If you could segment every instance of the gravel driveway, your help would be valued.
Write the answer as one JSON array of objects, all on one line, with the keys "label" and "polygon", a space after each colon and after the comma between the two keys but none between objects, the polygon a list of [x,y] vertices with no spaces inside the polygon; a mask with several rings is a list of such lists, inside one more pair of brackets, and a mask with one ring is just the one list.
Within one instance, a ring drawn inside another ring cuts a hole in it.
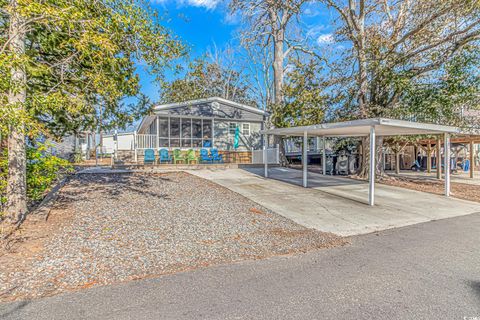
[{"label": "gravel driveway", "polygon": [[10,258],[8,253],[0,257],[0,300],[26,299],[55,294],[59,292],[189,270],[195,268],[247,259],[259,259],[274,255],[285,255],[344,244],[344,240],[333,235],[302,227],[219,185],[185,173],[179,172],[162,174],[88,174],[78,175],[63,188],[55,208],[51,212],[49,221],[60,221],[57,230],[44,237],[39,248],[26,256]]}]

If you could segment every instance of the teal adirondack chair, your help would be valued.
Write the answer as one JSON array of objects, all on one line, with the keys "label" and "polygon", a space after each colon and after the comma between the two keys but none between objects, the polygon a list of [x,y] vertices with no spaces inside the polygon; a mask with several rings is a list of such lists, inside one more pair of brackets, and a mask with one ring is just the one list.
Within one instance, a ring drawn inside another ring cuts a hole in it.
[{"label": "teal adirondack chair", "polygon": [[164,163],[162,162],[170,163],[172,159],[170,155],[169,154],[168,150],[164,148],[163,148],[159,150],[159,163]]},{"label": "teal adirondack chair", "polygon": [[156,160],[155,157],[155,153],[153,149],[145,149],[144,158],[144,164],[154,164]]}]

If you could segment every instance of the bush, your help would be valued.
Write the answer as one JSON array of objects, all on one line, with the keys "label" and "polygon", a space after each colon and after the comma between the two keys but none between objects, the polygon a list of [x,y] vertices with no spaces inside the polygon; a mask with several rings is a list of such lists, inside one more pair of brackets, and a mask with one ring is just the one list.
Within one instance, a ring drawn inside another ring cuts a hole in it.
[{"label": "bush", "polygon": [[[46,145],[40,144],[36,146],[27,148],[27,194],[29,201],[34,201],[41,200],[53,184],[61,175],[73,172],[73,166],[66,160],[57,157],[48,152]],[[7,155],[5,151],[4,154],[0,156],[0,202],[2,203],[6,202],[7,169],[8,167]]]}]

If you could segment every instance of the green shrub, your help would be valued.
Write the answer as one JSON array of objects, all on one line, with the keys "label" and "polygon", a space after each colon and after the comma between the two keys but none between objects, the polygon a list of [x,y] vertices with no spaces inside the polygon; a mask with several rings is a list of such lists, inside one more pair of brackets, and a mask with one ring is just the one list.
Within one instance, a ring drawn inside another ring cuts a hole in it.
[{"label": "green shrub", "polygon": [[[46,145],[40,144],[36,146],[27,148],[27,196],[30,201],[36,201],[42,199],[46,191],[50,188],[60,175],[73,172],[73,166],[66,160],[55,156],[48,152]],[[7,169],[8,165],[6,152],[0,156],[0,200],[2,204],[6,201]]]}]

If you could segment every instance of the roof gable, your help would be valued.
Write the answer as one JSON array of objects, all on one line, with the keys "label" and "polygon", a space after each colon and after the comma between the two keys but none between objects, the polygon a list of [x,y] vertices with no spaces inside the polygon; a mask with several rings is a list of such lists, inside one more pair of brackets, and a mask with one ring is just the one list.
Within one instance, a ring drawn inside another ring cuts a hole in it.
[{"label": "roof gable", "polygon": [[192,107],[192,106],[208,104],[215,107],[215,102],[221,106],[222,104],[241,109],[251,112],[263,115],[267,114],[265,111],[260,109],[243,104],[239,103],[233,101],[218,97],[211,97],[211,98],[192,100],[183,102],[175,103],[160,105],[154,107],[154,112],[157,111],[166,110],[181,107]]}]

